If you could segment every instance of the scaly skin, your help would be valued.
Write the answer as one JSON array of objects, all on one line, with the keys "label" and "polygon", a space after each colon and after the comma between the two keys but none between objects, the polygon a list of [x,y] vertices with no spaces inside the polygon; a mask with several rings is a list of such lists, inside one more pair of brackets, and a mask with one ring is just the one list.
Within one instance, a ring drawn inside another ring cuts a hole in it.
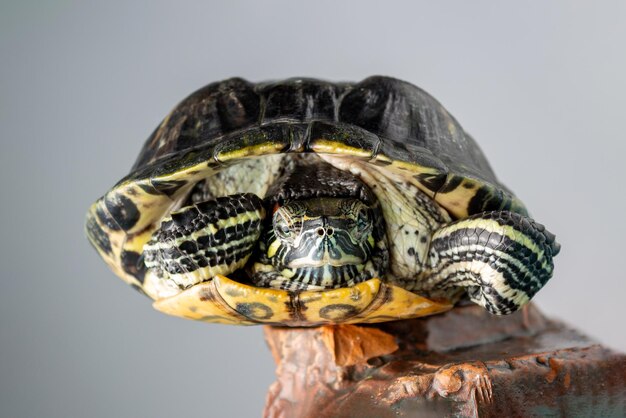
[{"label": "scaly skin", "polygon": [[457,221],[438,230],[433,236],[430,247],[429,256],[430,272],[423,287],[433,291],[455,287],[465,287],[471,300],[487,309],[491,313],[500,315],[512,313],[528,302],[553,274],[553,257],[558,254],[560,247],[553,234],[549,233],[543,226],[524,216],[509,211],[496,211],[478,214],[466,219]]}]

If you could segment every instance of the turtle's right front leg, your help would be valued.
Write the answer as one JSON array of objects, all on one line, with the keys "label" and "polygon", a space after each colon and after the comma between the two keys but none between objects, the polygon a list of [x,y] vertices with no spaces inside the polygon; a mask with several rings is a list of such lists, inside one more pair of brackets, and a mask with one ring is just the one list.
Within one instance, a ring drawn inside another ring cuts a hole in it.
[{"label": "turtle's right front leg", "polygon": [[176,286],[181,290],[208,280],[218,274],[227,275],[245,266],[259,239],[265,214],[262,200],[254,194],[246,193],[226,196],[182,208],[163,220],[158,230],[153,234],[151,239],[144,247],[143,255],[146,266],[153,279],[164,282],[169,287]]}]

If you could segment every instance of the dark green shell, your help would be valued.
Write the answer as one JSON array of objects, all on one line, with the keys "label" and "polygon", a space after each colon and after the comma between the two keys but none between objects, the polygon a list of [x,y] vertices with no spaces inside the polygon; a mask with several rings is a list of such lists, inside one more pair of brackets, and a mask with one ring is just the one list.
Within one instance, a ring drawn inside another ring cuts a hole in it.
[{"label": "dark green shell", "polygon": [[499,183],[479,147],[438,101],[414,85],[393,78],[374,76],[357,83],[334,83],[311,79],[296,79],[256,84],[237,78],[211,84],[197,91],[181,102],[149,137],[130,173],[92,206],[87,217],[87,233],[92,243],[115,272],[128,282],[142,289],[144,269],[141,263],[142,248],[163,217],[197,182],[246,157],[292,152],[312,152],[365,160],[401,175],[430,196],[454,217],[463,218],[482,211],[507,210],[526,215],[524,205]]},{"label": "dark green shell", "polygon": [[[197,91],[181,102],[147,140],[129,176],[125,180],[144,178],[172,172],[202,160],[211,161],[216,153],[232,146],[243,147],[262,141],[272,141],[284,145],[284,152],[306,150],[310,139],[319,138],[335,139],[374,154],[382,153],[390,158],[434,169],[438,174],[424,177],[424,184],[435,193],[456,188],[463,178],[474,179],[488,187],[470,203],[469,214],[487,210],[510,209],[511,193],[499,182],[480,148],[438,101],[421,89],[409,83],[388,77],[375,76],[358,83],[334,83],[311,79],[290,79],[277,82],[256,84],[237,78],[211,84]],[[176,185],[161,185],[165,192]],[[523,207],[515,207],[514,211],[524,213]]]}]

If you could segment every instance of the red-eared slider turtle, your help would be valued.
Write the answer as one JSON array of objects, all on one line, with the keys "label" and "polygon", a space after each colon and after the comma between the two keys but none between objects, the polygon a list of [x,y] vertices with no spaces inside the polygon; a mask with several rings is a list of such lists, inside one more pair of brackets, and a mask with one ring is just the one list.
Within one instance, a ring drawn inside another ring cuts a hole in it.
[{"label": "red-eared slider turtle", "polygon": [[371,77],[359,83],[332,83],[308,78],[256,84],[237,78],[207,85],[181,102],[149,137],[129,175],[124,178],[90,208],[85,229],[92,244],[117,275],[155,300],[154,306],[163,312],[204,321],[239,324],[311,325],[325,323],[377,322],[421,316],[448,310],[465,295],[494,314],[509,314],[528,302],[553,274],[553,260],[559,249],[553,235],[529,217],[523,204],[499,182],[476,143],[434,98],[409,83],[386,77]]}]

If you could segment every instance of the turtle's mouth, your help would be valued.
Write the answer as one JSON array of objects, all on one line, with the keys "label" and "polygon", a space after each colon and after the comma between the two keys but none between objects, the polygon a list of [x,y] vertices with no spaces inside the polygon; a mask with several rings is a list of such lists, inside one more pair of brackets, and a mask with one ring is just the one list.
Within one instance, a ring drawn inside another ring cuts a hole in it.
[{"label": "turtle's mouth", "polygon": [[[359,266],[365,263],[370,252],[367,245],[358,245],[361,243],[354,243],[349,234],[343,231],[333,233],[333,237],[325,237],[318,239],[314,238],[309,240],[311,242],[300,242],[300,245],[288,252],[283,260],[284,266],[290,269],[309,268],[320,268],[325,266],[334,267],[339,267],[349,265]],[[313,234],[321,235],[314,232]]]},{"label": "turtle's mouth", "polygon": [[328,266],[332,268],[336,267],[340,267],[348,265],[353,265],[358,266],[364,264],[364,261],[359,259],[342,259],[338,260],[332,259],[328,257],[325,257],[318,261],[302,260],[295,260],[288,265],[289,269],[310,268],[320,268],[326,266]]}]

